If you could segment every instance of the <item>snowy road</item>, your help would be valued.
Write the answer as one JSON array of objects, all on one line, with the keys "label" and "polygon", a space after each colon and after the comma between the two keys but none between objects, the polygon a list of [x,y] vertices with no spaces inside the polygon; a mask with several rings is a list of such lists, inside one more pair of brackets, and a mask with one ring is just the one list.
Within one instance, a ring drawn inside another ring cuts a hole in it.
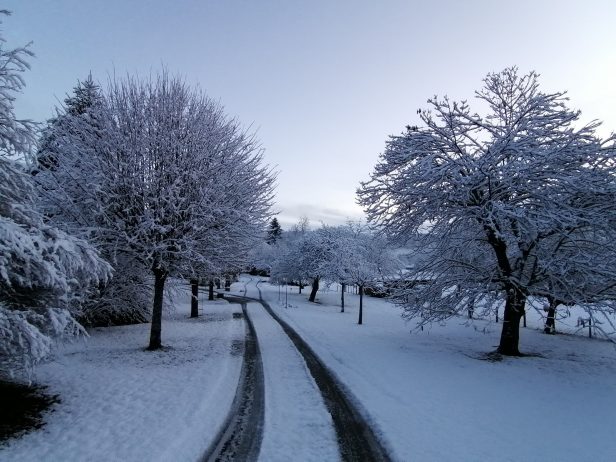
[{"label": "snowy road", "polygon": [[[245,350],[246,364],[257,363],[258,367],[244,368],[232,412],[227,422],[227,428],[218,438],[214,447],[206,455],[205,461],[244,460],[270,462],[294,460],[309,461],[335,461],[340,460],[336,436],[330,415],[324,403],[318,387],[315,383],[301,355],[278,323],[269,315],[261,304],[243,297],[226,296],[228,302],[240,304],[247,317],[247,346]],[[258,347],[250,348],[253,335],[258,341]]]},{"label": "snowy road", "polygon": [[262,354],[265,379],[265,421],[264,434],[259,461],[266,462],[297,460],[306,461],[334,461],[339,460],[336,437],[331,418],[324,403],[319,390],[306,366],[305,362],[288,337],[281,328],[259,303],[249,303],[248,312],[254,325]]},{"label": "snowy road", "polygon": [[[263,300],[231,296],[228,301],[247,304],[247,313],[254,327],[262,356],[265,386],[265,417],[263,437],[258,461],[286,461],[290,460],[313,461],[386,461],[390,458],[379,444],[366,423],[345,395],[341,387],[314,353],[295,331],[277,316]],[[254,280],[244,285],[243,294],[260,297],[260,292]]]},{"label": "snowy road", "polygon": [[227,419],[220,431],[203,457],[201,462],[222,462],[238,460],[252,461],[257,459],[259,452],[263,433],[264,411],[264,382],[261,355],[253,325],[247,315],[246,300],[242,298],[226,297],[230,303],[236,303],[241,305],[242,313],[234,312],[234,317],[245,317],[245,333],[243,363],[234,400]]}]

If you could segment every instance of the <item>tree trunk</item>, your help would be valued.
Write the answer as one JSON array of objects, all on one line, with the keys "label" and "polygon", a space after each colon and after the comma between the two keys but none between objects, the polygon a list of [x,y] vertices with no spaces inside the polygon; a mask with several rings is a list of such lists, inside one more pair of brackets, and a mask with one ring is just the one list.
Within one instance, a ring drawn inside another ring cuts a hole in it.
[{"label": "tree trunk", "polygon": [[215,278],[215,281],[216,289],[221,289],[221,285],[220,278]]},{"label": "tree trunk", "polygon": [[560,302],[552,298],[549,298],[549,303],[546,322],[544,328],[544,332],[548,334],[555,334],[555,321],[556,309]]},{"label": "tree trunk", "polygon": [[474,309],[475,299],[474,297],[469,300],[468,309],[468,315],[469,319],[473,319],[474,315]]},{"label": "tree trunk", "polygon": [[358,291],[360,300],[359,303],[359,315],[358,324],[361,325],[363,324],[363,285],[359,285]]},{"label": "tree trunk", "polygon": [[152,317],[150,340],[148,350],[155,350],[161,348],[162,345],[161,340],[162,314],[163,303],[164,285],[166,280],[167,274],[165,270],[154,268],[153,270],[155,278],[154,283],[154,299]]},{"label": "tree trunk", "polygon": [[313,280],[311,294],[310,292],[309,301],[311,302],[315,302],[316,295],[319,288],[319,277],[315,277]]},{"label": "tree trunk", "polygon": [[302,282],[300,278],[299,285],[299,289],[298,293],[301,294],[302,292],[303,287],[304,287]]},{"label": "tree trunk", "polygon": [[519,325],[525,309],[526,296],[518,290],[514,288],[510,288],[507,292],[507,296],[503,318],[503,324],[499,346],[497,351],[501,354],[509,356],[520,356],[519,347]]},{"label": "tree trunk", "polygon": [[190,318],[194,318],[198,317],[198,298],[199,288],[198,283],[199,283],[198,279],[191,279],[190,283],[192,291],[191,302],[191,313]]},{"label": "tree trunk", "polygon": [[345,310],[345,300],[344,293],[345,295],[346,284],[342,283],[341,286],[341,312],[344,312]]},{"label": "tree trunk", "polygon": [[210,300],[210,301],[214,300],[214,281],[210,279],[209,284],[208,300]]},{"label": "tree trunk", "polygon": [[225,285],[224,290],[229,293],[231,285],[231,281],[230,276],[226,276],[225,279]]}]

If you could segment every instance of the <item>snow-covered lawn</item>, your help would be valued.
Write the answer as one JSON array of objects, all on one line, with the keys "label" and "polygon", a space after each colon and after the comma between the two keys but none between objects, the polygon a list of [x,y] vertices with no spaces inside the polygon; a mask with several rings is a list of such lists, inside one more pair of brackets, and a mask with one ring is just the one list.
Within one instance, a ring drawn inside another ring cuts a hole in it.
[{"label": "snow-covered lawn", "polygon": [[0,461],[193,461],[200,457],[216,435],[231,406],[240,372],[242,356],[238,343],[244,340],[244,322],[232,318],[232,311],[240,311],[240,307],[221,300],[208,303],[200,296],[201,318],[190,319],[189,293],[187,287],[174,296],[175,312],[166,314],[163,320],[163,351],[145,352],[150,324],[95,329],[88,340],[67,346],[57,353],[55,360],[43,365],[37,370],[35,381],[49,386],[49,392],[60,395],[61,403],[54,406],[54,411],[45,416],[46,425],[0,447]]},{"label": "snow-covered lawn", "polygon": [[[568,335],[550,336],[542,333],[533,317],[529,316],[530,327],[521,331],[521,351],[542,355],[537,357],[506,358],[498,363],[480,359],[498,345],[501,324],[478,321],[468,328],[464,319],[453,319],[446,325],[410,333],[412,326],[404,323],[397,309],[385,300],[366,297],[364,307],[364,326],[357,325],[358,296],[347,294],[346,313],[340,313],[338,291],[320,292],[317,297],[319,304],[307,303],[307,292],[299,296],[295,287],[288,296],[289,308],[284,307],[284,289],[280,302],[277,287],[262,283],[263,296],[277,312],[292,325],[348,388],[394,457],[401,461],[611,461],[616,455],[616,347],[609,342]],[[259,296],[251,282],[247,295]],[[240,290],[244,285],[236,284],[233,289]]]},{"label": "snow-covered lawn", "polygon": [[[398,310],[383,299],[365,298],[364,326],[356,325],[358,297],[347,293],[346,313],[339,313],[339,291],[322,291],[318,296],[319,304],[311,304],[293,288],[288,297],[289,307],[284,308],[284,291],[279,302],[278,288],[262,282],[263,296],[304,338],[343,382],[396,460],[481,461],[611,461],[616,451],[616,440],[612,437],[616,426],[616,349],[612,343],[568,335],[549,336],[534,328],[522,329],[521,350],[542,355],[491,362],[480,359],[498,343],[500,324],[477,321],[469,328],[464,319],[455,319],[445,325],[414,333],[400,318]],[[231,316],[240,306],[202,300],[203,314],[198,320],[188,319],[189,295],[186,287],[175,298],[176,312],[167,314],[163,324],[163,343],[169,347],[159,352],[144,351],[150,325],[95,329],[88,340],[64,347],[54,360],[38,368],[36,381],[49,386],[49,392],[59,394],[62,400],[45,418],[46,426],[0,447],[0,461],[198,460],[223,424],[233,398],[241,366],[238,344],[244,339],[244,323]],[[313,382],[290,341],[257,304],[247,306],[256,326],[264,358],[266,397],[266,418],[261,460],[283,459],[291,451],[299,462],[313,456],[335,460],[332,429]],[[248,286],[248,296],[258,297],[254,279]],[[234,293],[243,290],[244,283],[234,284]],[[529,317],[530,325],[537,326],[537,319]]]}]

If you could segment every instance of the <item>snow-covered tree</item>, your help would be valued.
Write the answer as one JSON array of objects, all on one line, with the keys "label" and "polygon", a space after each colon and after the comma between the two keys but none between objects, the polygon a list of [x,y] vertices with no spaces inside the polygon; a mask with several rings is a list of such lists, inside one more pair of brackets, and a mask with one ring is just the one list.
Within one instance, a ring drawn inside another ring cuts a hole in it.
[{"label": "snow-covered tree", "polygon": [[279,248],[278,258],[273,262],[271,276],[275,280],[299,281],[300,289],[305,281],[310,281],[312,286],[309,301],[314,302],[325,270],[325,266],[329,260],[328,235],[320,229],[315,231],[300,231],[294,230],[289,233],[285,242]]},{"label": "snow-covered tree", "polygon": [[282,234],[282,229],[276,217],[271,220],[267,233],[267,238],[266,240],[268,244],[274,244],[281,238]]},{"label": "snow-covered tree", "polygon": [[325,227],[320,231],[328,236],[328,240],[322,240],[328,243],[328,256],[322,271],[326,279],[340,283],[342,287],[341,294],[341,311],[344,312],[344,294],[346,285],[358,285],[360,300],[359,307],[358,324],[363,324],[363,310],[364,292],[366,287],[381,285],[396,278],[403,265],[390,247],[385,239],[372,233],[360,224],[350,223],[344,226],[332,227]]},{"label": "snow-covered tree", "polygon": [[[192,280],[244,266],[252,242],[263,234],[272,199],[274,176],[269,168],[262,166],[262,150],[254,136],[242,129],[238,122],[226,116],[222,107],[199,91],[191,90],[186,83],[163,72],[158,78],[142,81],[132,78],[111,82],[100,107],[90,111],[91,116],[74,119],[76,131],[83,141],[64,148],[58,158],[59,169],[49,171],[55,182],[53,204],[78,228],[112,253],[114,260],[124,256],[132,261],[136,270],[150,273],[154,280],[154,297],[150,349],[161,347],[161,319],[165,281],[170,274]],[[101,135],[92,132],[91,119],[96,119]]]},{"label": "snow-covered tree", "polygon": [[291,227],[290,233],[293,238],[297,238],[302,235],[309,231],[310,231],[310,221],[308,217],[303,214],[298,220],[298,222]]},{"label": "snow-covered tree", "polygon": [[295,252],[291,255],[302,276],[312,281],[311,290],[308,301],[315,302],[322,278],[327,275],[327,267],[332,257],[332,252],[334,249],[334,237],[322,229],[307,232],[300,237],[295,248]]},{"label": "snow-covered tree", "polygon": [[[390,138],[370,181],[363,184],[357,194],[369,218],[392,236],[403,239],[414,237],[420,241],[429,256],[405,289],[397,291],[396,300],[403,305],[408,317],[421,317],[423,322],[444,319],[466,309],[480,298],[486,299],[484,307],[500,299],[505,302],[503,327],[498,352],[507,355],[519,355],[519,325],[529,295],[540,295],[584,302],[589,294],[587,290],[595,281],[614,280],[614,263],[601,264],[601,276],[590,263],[589,246],[579,246],[586,239],[605,244],[613,234],[616,212],[616,193],[613,139],[603,140],[596,135],[597,121],[579,127],[579,111],[568,110],[564,92],[546,93],[539,90],[537,73],[519,76],[516,68],[486,76],[483,89],[475,94],[489,109],[485,118],[472,112],[467,103],[434,98],[429,100],[431,111],[420,111],[423,127],[408,127],[405,133]],[[583,274],[588,284],[580,284],[578,278]],[[573,250],[579,252],[574,260],[571,255]]]},{"label": "snow-covered tree", "polygon": [[22,73],[28,68],[27,57],[33,54],[26,48],[4,50],[4,41],[0,35],[0,153],[0,375],[30,372],[33,366],[49,354],[55,338],[79,334],[83,329],[72,316],[79,308],[80,302],[89,287],[105,284],[110,275],[110,268],[89,244],[44,223],[42,215],[36,210],[36,194],[29,175],[24,172],[23,165],[11,159],[19,155],[28,156],[35,140],[33,122],[16,119],[13,104],[16,95],[23,87]]},{"label": "snow-covered tree", "polygon": [[[2,118],[0,125],[0,152],[4,156],[13,158],[30,152],[35,143],[35,134],[36,124],[30,120],[17,118],[14,111],[15,94],[21,92],[25,84],[22,74],[31,67],[27,61],[33,54],[28,45],[7,50],[4,38],[0,34],[0,114]],[[0,9],[0,17],[11,15],[9,11]]]},{"label": "snow-covered tree", "polygon": [[71,94],[64,101],[64,106],[58,109],[55,117],[49,121],[41,136],[33,173],[40,198],[40,203],[49,223],[87,239],[97,237],[96,243],[103,257],[112,263],[115,274],[121,275],[91,294],[89,299],[85,301],[79,321],[87,326],[118,325],[139,322],[147,322],[150,316],[149,301],[151,297],[151,289],[147,272],[143,270],[133,256],[124,252],[118,252],[115,241],[100,239],[96,230],[100,222],[98,201],[88,190],[102,188],[102,177],[97,172],[97,157],[103,146],[105,134],[103,118],[103,92],[90,75],[83,81],[78,83]]},{"label": "snow-covered tree", "polygon": [[[96,115],[102,103],[102,97],[100,87],[94,81],[90,73],[83,82],[79,82],[73,89],[73,93],[65,98],[63,107],[56,109],[56,115],[48,121],[47,127],[42,132],[37,153],[36,164],[32,173],[36,175],[47,170],[55,170],[57,166],[57,153],[70,149],[74,145],[80,145],[86,142],[95,133],[100,137],[100,125],[97,121]],[[91,125],[89,132],[84,136],[84,128],[86,124]]]},{"label": "snow-covered tree", "polygon": [[90,244],[45,224],[42,215],[35,210],[35,191],[31,183],[31,179],[23,170],[20,165],[0,156],[0,373],[30,372],[33,366],[49,354],[55,338],[76,335],[84,331],[75,319],[88,288],[101,286],[106,283],[111,274],[109,266]]}]

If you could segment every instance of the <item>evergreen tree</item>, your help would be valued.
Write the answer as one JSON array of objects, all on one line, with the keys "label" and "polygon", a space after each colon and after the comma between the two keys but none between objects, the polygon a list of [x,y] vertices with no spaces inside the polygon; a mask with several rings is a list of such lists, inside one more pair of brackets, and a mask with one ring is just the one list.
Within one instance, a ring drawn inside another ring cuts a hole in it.
[{"label": "evergreen tree", "polygon": [[64,107],[56,108],[56,116],[49,120],[41,136],[37,153],[37,164],[32,174],[37,174],[41,171],[48,170],[55,171],[58,167],[58,157],[64,156],[64,150],[73,149],[78,145],[83,150],[82,143],[90,137],[83,130],[85,121],[90,131],[95,133],[100,137],[100,124],[97,119],[96,114],[102,103],[102,99],[100,87],[94,81],[91,74],[82,82],[78,81],[73,90],[73,94],[66,97],[64,101]]},{"label": "evergreen tree", "polygon": [[[50,120],[42,136],[37,155],[38,167],[33,173],[40,193],[43,210],[51,224],[86,239],[96,238],[96,244],[103,257],[113,265],[115,274],[122,275],[106,285],[91,293],[79,315],[79,321],[86,326],[101,326],[148,322],[151,286],[145,273],[131,256],[120,250],[108,239],[100,239],[96,231],[101,221],[95,217],[99,211],[94,197],[84,193],[84,187],[99,191],[102,187],[102,180],[90,160],[97,158],[104,147],[105,131],[101,114],[104,101],[101,90],[90,74],[85,80],[77,83],[72,93],[65,98],[64,107],[58,108],[56,117]],[[85,175],[88,179],[87,185],[77,180]]]},{"label": "evergreen tree", "polygon": [[[80,334],[83,330],[73,317],[88,287],[105,283],[110,275],[110,268],[87,242],[69,235],[44,223],[43,216],[36,210],[36,194],[29,175],[25,174],[22,165],[12,159],[17,155],[28,155],[35,139],[34,131],[35,125],[30,121],[17,119],[14,112],[14,95],[24,87],[21,73],[28,69],[27,57],[33,55],[26,47],[7,50],[0,47],[0,167],[0,375],[12,376],[23,371],[31,372],[33,366],[49,354],[55,337]],[[0,35],[0,44],[5,42]]]},{"label": "evergreen tree", "polygon": [[80,115],[86,113],[91,108],[100,104],[102,100],[100,86],[94,82],[91,72],[83,82],[80,82],[73,88],[73,94],[66,97],[64,101],[66,106],[66,113],[73,115]]},{"label": "evergreen tree", "polygon": [[282,235],[282,229],[276,217],[271,220],[268,231],[266,240],[268,244],[272,245],[276,243],[280,239]]}]

